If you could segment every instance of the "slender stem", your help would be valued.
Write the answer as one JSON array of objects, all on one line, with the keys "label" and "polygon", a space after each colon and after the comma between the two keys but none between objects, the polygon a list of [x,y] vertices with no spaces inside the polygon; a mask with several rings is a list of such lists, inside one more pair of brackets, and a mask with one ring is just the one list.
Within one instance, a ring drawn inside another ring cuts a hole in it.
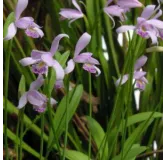
[{"label": "slender stem", "polygon": [[9,158],[8,150],[8,146],[7,131],[7,115],[8,117],[7,113],[8,99],[7,100],[8,96],[8,86],[9,78],[10,62],[11,51],[12,45],[12,40],[9,41],[9,42],[7,51],[5,55],[6,56],[5,63],[5,89],[4,87],[5,95],[5,103],[4,118],[4,125],[5,125],[4,129],[4,133],[5,139],[4,138],[5,143],[5,147],[6,157],[5,156],[6,160],[10,159]]},{"label": "slender stem", "polygon": [[42,160],[43,152],[43,146],[44,142],[43,144],[44,140],[43,138],[44,132],[44,113],[42,113],[41,118],[41,133],[40,146],[40,160]]},{"label": "slender stem", "polygon": [[19,156],[19,160],[22,160],[22,147],[23,137],[24,123],[24,110],[26,108],[21,109],[20,123],[20,150],[19,154],[20,152]]},{"label": "slender stem", "polygon": [[63,156],[63,160],[65,160],[65,152],[67,147],[68,133],[68,109],[69,99],[68,95],[69,87],[69,80],[67,77],[66,88],[66,116],[65,129],[65,138],[64,145]]},{"label": "slender stem", "polygon": [[[91,98],[92,93],[90,92],[92,92],[91,87],[91,75],[89,72],[89,116],[91,119],[92,115],[92,106],[91,102],[92,96]],[[89,142],[88,155],[88,159],[90,160],[91,158],[91,142],[92,136],[91,135],[91,131],[89,128]]]},{"label": "slender stem", "polygon": [[[16,138],[20,137],[19,136],[19,132],[20,124],[20,111],[19,109],[18,118],[18,119],[16,131]],[[16,151],[16,159],[18,160],[19,154],[19,146],[17,142],[16,145],[16,149],[15,147]]]}]

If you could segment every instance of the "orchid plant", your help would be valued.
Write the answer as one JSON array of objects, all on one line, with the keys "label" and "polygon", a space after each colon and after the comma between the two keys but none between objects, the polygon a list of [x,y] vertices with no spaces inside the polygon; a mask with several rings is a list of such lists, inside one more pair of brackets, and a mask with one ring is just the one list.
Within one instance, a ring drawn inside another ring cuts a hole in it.
[{"label": "orchid plant", "polygon": [[[162,61],[163,60],[162,49],[163,41],[162,0],[150,0],[146,1],[132,0],[104,0],[100,1],[94,0],[71,0],[67,1],[58,0],[36,1],[20,0],[14,5],[15,1],[4,0],[4,28],[7,33],[4,39],[4,87],[4,157],[6,160],[15,159],[38,159],[42,160],[46,159],[75,160],[124,160],[142,158],[154,158],[154,152],[156,155],[155,159],[161,159],[160,155],[163,146],[161,133],[159,136],[156,130],[160,133],[162,132],[162,105],[163,93],[162,88],[163,84]],[[23,29],[28,37],[24,39],[21,36],[22,32],[16,37],[17,29]],[[154,142],[157,142],[158,149],[157,151],[151,147]],[[33,17],[22,16],[22,14],[28,15],[28,11],[32,12]],[[69,25],[61,22],[61,20],[67,20]],[[43,25],[42,27],[35,23],[36,21]],[[148,39],[151,39],[152,43],[146,43]],[[128,36],[120,33],[128,32]],[[29,8],[27,12],[23,13],[27,7]],[[18,97],[15,95],[18,87]],[[12,12],[7,18],[8,11]],[[81,21],[74,22],[82,17]],[[130,30],[134,31],[132,36]],[[83,4],[83,9],[79,4]]]}]

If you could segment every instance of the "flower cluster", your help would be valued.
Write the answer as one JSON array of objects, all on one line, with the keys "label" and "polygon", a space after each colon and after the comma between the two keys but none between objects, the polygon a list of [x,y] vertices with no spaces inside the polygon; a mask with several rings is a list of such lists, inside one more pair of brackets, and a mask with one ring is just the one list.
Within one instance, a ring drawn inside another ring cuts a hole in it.
[{"label": "flower cluster", "polygon": [[[19,109],[25,106],[27,102],[33,105],[33,109],[38,112],[44,112],[46,109],[48,98],[43,94],[38,91],[40,87],[44,84],[44,80],[43,75],[47,76],[49,66],[55,70],[56,74],[55,88],[59,88],[63,87],[63,80],[66,74],[70,73],[74,70],[76,62],[83,64],[83,69],[88,72],[99,76],[101,72],[99,68],[95,65],[100,65],[99,61],[92,57],[94,53],[87,52],[81,53],[86,47],[90,42],[92,36],[85,32],[79,39],[76,45],[73,58],[68,61],[65,69],[60,64],[54,57],[58,49],[60,40],[65,37],[68,38],[70,37],[66,34],[60,34],[54,38],[50,50],[46,51],[32,50],[30,57],[23,58],[19,61],[22,66],[30,66],[33,73],[38,75],[37,80],[31,83],[29,90],[22,95],[19,101],[18,109]],[[136,26],[129,26],[125,25],[118,28],[116,32],[121,33],[127,31],[131,29],[136,31],[137,34],[146,39],[151,38],[153,44],[158,43],[157,39],[158,37],[162,38],[163,28],[162,23],[163,22],[157,19],[162,15],[162,11],[157,7],[153,5],[148,5],[143,11],[140,17],[137,18],[137,22]],[[25,34],[33,38],[43,38],[44,34],[40,26],[35,23],[33,17],[21,17],[22,12],[25,10],[28,4],[28,0],[19,0],[16,6],[15,15],[15,21],[9,25],[7,34],[4,40],[8,40],[12,39],[15,35],[18,28],[25,30]],[[127,17],[126,16],[126,12],[130,11],[131,8],[140,7],[144,6],[137,0],[109,0],[104,8],[104,12],[110,17],[115,24],[113,17],[115,16],[119,17],[121,21],[125,21]],[[60,10],[60,19],[62,20],[69,19],[69,25],[76,20],[85,17],[81,9],[76,0],[71,0],[76,9],[65,8]],[[148,83],[147,79],[145,78],[146,72],[140,70],[147,60],[147,56],[141,56],[137,61],[135,65],[134,78],[136,81],[136,86],[142,90],[146,89],[145,88],[145,84]],[[127,73],[123,77],[117,80],[116,85],[123,84],[128,80],[129,76]],[[52,97],[51,100],[51,104],[53,105],[57,103]]]},{"label": "flower cluster", "polygon": [[[22,66],[30,66],[33,73],[38,75],[38,77],[35,81],[31,83],[29,90],[22,95],[19,101],[18,110],[25,106],[27,102],[33,105],[33,109],[38,112],[44,112],[46,109],[48,98],[37,90],[44,84],[44,80],[43,75],[47,76],[48,68],[51,67],[56,71],[56,77],[55,88],[59,88],[63,87],[63,81],[65,74],[69,74],[73,71],[75,67],[75,63],[83,63],[83,69],[98,76],[102,72],[95,66],[101,64],[96,59],[92,57],[93,54],[89,52],[79,54],[89,43],[92,37],[88,33],[84,33],[78,41],[76,45],[73,59],[69,60],[67,63],[67,67],[64,69],[60,64],[54,57],[58,49],[60,40],[65,37],[69,38],[68,34],[60,34],[54,38],[50,50],[46,51],[32,50],[30,57],[23,58],[19,61]],[[9,25],[7,34],[4,40],[9,40],[13,38],[17,32],[17,28],[24,29],[27,36],[34,38],[42,38],[44,35],[43,31],[40,28],[34,21],[33,17],[24,17],[20,18],[20,16],[27,6],[28,4],[28,0],[18,0],[15,12],[15,21]],[[61,19],[71,19],[70,23],[71,23],[79,18],[83,17],[83,13],[82,13],[81,9],[77,3],[76,0],[72,0],[73,5],[77,8],[77,10],[73,9],[63,9],[60,11]],[[51,106],[57,103],[55,99],[51,98]]]}]

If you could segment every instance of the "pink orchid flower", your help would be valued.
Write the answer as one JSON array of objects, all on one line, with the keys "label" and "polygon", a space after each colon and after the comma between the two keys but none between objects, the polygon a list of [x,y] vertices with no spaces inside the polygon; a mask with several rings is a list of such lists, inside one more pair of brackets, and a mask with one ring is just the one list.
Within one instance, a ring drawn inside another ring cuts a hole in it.
[{"label": "pink orchid flower", "polygon": [[115,22],[114,21],[113,16],[119,17],[121,21],[124,21],[126,18],[125,13],[130,10],[130,8],[142,7],[142,4],[137,0],[115,0],[117,1],[112,0],[108,0],[106,6],[104,8],[104,12],[110,17],[113,22],[113,26],[115,26]]},{"label": "pink orchid flower", "polygon": [[83,18],[84,15],[83,14],[80,7],[79,6],[76,0],[72,0],[73,5],[77,8],[75,9],[70,9],[66,8],[62,9],[61,10],[59,14],[61,15],[61,19],[63,20],[66,19],[70,20],[69,23],[69,25],[76,20],[80,18]]},{"label": "pink orchid flower", "polygon": [[[145,86],[148,82],[149,81],[145,78],[146,72],[142,71],[139,70],[143,67],[141,66],[144,66],[147,60],[147,57],[145,56],[141,56],[136,62],[134,68],[135,71],[134,72],[133,78],[135,79],[136,83],[136,87],[141,90],[144,90],[145,88]],[[129,76],[130,75],[126,74],[121,78],[120,78],[116,81],[115,85],[118,86],[120,83],[121,81],[121,85],[125,83],[126,83],[129,78]]]},{"label": "pink orchid flower", "polygon": [[152,42],[152,44],[154,44],[158,43],[158,37],[163,38],[163,23],[162,21],[157,19],[158,18],[162,15],[162,11],[161,9],[157,10],[155,5],[148,5],[143,11],[140,18],[139,16],[137,19],[137,24],[136,26],[128,25],[124,25],[120,27],[116,30],[118,34],[119,33],[122,33],[131,30],[135,30],[137,34],[146,39],[151,38]]},{"label": "pink orchid flower", "polygon": [[32,50],[31,55],[31,57],[27,57],[22,59],[19,61],[23,66],[27,66],[32,65],[32,71],[37,74],[47,74],[48,70],[48,67],[53,67],[55,69],[56,73],[56,79],[59,80],[63,80],[65,73],[64,75],[64,71],[62,67],[59,63],[58,61],[57,61],[53,58],[55,54],[58,49],[59,44],[60,40],[64,37],[68,37],[69,39],[68,35],[64,34],[60,34],[56,37],[55,37],[52,43],[50,51],[48,52],[36,50]]},{"label": "pink orchid flower", "polygon": [[[45,95],[40,93],[38,90],[43,84],[44,82],[43,76],[41,75],[39,75],[36,81],[34,81],[31,83],[29,91],[25,92],[21,97],[19,101],[18,107],[16,108],[20,109],[24,107],[28,102],[33,105],[33,109],[38,112],[41,113],[45,111],[46,109],[48,99]],[[52,97],[51,100],[51,105],[55,105],[57,102]]]},{"label": "pink orchid flower", "polygon": [[67,74],[73,71],[75,66],[75,63],[83,63],[83,69],[91,73],[93,73],[97,75],[98,76],[99,76],[101,72],[100,69],[95,66],[95,65],[99,65],[98,59],[97,61],[96,59],[92,57],[93,54],[89,52],[83,53],[79,53],[89,44],[91,37],[88,33],[84,33],[80,38],[77,43],[75,48],[74,57],[74,58],[69,60],[66,68],[65,69],[65,73]]},{"label": "pink orchid flower", "polygon": [[43,31],[39,28],[42,28],[35,23],[33,18],[31,17],[24,17],[20,18],[21,15],[23,11],[24,11],[28,4],[28,0],[18,0],[15,11],[15,22],[13,22],[9,25],[7,34],[5,38],[3,39],[5,40],[9,40],[13,38],[17,32],[17,28],[24,29],[27,36],[29,36],[33,38],[37,38],[45,36],[44,35]]}]

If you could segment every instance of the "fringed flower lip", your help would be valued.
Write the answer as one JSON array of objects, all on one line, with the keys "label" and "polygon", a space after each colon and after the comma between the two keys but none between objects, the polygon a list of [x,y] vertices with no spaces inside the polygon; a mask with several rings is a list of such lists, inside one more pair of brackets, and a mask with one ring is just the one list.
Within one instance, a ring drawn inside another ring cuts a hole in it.
[{"label": "fringed flower lip", "polygon": [[113,18],[114,16],[119,17],[121,21],[127,20],[126,19],[125,13],[129,11],[132,8],[141,7],[143,6],[142,3],[141,3],[137,0],[115,0],[117,1],[112,0],[108,0],[106,4],[106,5],[103,10],[104,10],[104,11],[111,19],[113,23],[113,27],[115,26],[115,22]]},{"label": "fringed flower lip", "polygon": [[74,58],[69,60],[67,64],[67,67],[65,69],[65,73],[67,74],[73,71],[75,67],[75,63],[82,63],[83,65],[83,69],[91,73],[96,74],[96,76],[99,76],[101,72],[99,68],[97,67],[96,66],[96,65],[100,65],[100,63],[96,59],[92,57],[93,54],[89,52],[81,53],[80,53],[89,43],[91,39],[91,36],[87,33],[85,32],[80,38],[77,43],[75,48],[74,57]]},{"label": "fringed flower lip", "polygon": [[56,79],[59,80],[63,80],[65,74],[63,69],[62,67],[57,60],[56,61],[53,57],[55,54],[57,52],[60,40],[64,37],[68,37],[69,39],[68,35],[64,34],[59,34],[59,35],[55,37],[52,43],[50,51],[47,52],[43,51],[36,50],[32,50],[31,55],[31,57],[27,57],[22,59],[19,61],[23,66],[27,66],[32,65],[32,71],[37,74],[47,74],[48,68],[49,67],[53,67],[55,69],[56,75]]},{"label": "fringed flower lip", "polygon": [[[141,66],[144,66],[147,61],[147,57],[146,56],[142,56],[138,59],[137,60],[134,67],[134,71],[133,78],[134,78],[136,83],[136,87],[141,90],[144,90],[146,85],[148,82],[149,81],[145,78],[146,72],[139,70],[143,67]],[[129,74],[125,74],[124,76],[119,78],[116,82],[115,85],[117,86],[122,85],[127,82],[129,78]]]},{"label": "fringed flower lip", "polygon": [[[45,111],[46,110],[47,102],[48,100],[46,96],[38,91],[39,88],[43,85],[44,81],[43,76],[41,75],[39,75],[37,79],[31,83],[29,91],[25,92],[20,98],[19,103],[17,108],[20,109],[24,107],[28,102],[33,105],[33,109],[38,112],[41,113]],[[54,105],[58,102],[55,99],[51,98],[51,105]]]},{"label": "fringed flower lip", "polygon": [[137,19],[137,24],[136,26],[128,25],[124,25],[120,27],[116,30],[117,32],[118,33],[122,33],[131,30],[135,30],[137,34],[146,39],[151,38],[152,42],[152,44],[157,44],[158,42],[158,37],[162,39],[163,37],[163,21],[157,19],[162,15],[162,10],[160,9],[156,10],[156,6],[154,5],[148,5],[143,11],[140,18],[139,16]]},{"label": "fringed flower lip", "polygon": [[27,36],[34,38],[42,38],[44,35],[43,31],[39,28],[42,28],[35,23],[33,18],[31,17],[24,17],[20,18],[20,17],[22,13],[26,8],[28,4],[28,0],[18,0],[15,11],[15,21],[13,22],[9,25],[6,37],[5,36],[4,40],[9,40],[13,38],[16,34],[17,32],[17,28],[24,29]]},{"label": "fringed flower lip", "polygon": [[72,4],[77,8],[75,9],[66,8],[60,9],[62,10],[58,13],[61,15],[61,18],[59,19],[63,20],[67,19],[71,21],[69,21],[69,27],[70,25],[70,24],[80,18],[83,18],[84,16],[84,15],[81,9],[76,0],[72,0]]}]

